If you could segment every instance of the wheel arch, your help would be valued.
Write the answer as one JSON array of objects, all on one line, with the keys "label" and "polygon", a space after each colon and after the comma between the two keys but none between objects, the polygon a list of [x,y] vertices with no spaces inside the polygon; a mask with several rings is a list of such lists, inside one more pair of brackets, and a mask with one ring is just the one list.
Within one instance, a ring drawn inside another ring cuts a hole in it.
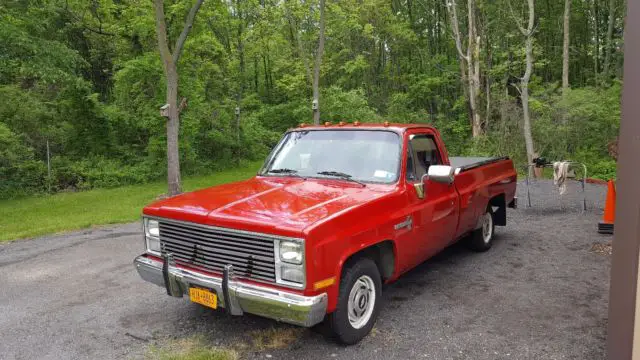
[{"label": "wheel arch", "polygon": [[374,261],[380,273],[383,282],[391,278],[395,272],[395,270],[397,263],[397,250],[395,242],[389,239],[385,239],[369,246],[361,249],[348,255],[342,263],[339,270],[339,279],[341,279],[345,268],[356,261],[362,258],[368,258]]},{"label": "wheel arch", "polygon": [[488,206],[491,206],[493,211],[493,216],[494,224],[498,226],[506,226],[507,221],[506,216],[507,203],[506,202],[506,196],[503,192],[490,198],[488,202]]}]

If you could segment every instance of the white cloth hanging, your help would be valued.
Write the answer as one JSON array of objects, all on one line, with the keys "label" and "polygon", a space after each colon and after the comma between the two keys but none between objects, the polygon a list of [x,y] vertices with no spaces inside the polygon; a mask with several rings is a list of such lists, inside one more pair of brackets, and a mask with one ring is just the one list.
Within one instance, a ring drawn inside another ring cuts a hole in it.
[{"label": "white cloth hanging", "polygon": [[558,186],[560,195],[564,195],[566,192],[566,183],[565,181],[567,177],[569,170],[570,162],[566,161],[558,161],[553,163],[554,174],[553,175],[554,181],[554,185]]}]

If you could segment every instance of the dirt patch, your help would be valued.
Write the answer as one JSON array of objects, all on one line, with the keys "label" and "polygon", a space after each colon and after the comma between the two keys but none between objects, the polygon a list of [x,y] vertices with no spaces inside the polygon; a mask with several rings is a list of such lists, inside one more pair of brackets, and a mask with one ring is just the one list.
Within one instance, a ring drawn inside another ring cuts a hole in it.
[{"label": "dirt patch", "polygon": [[612,245],[611,241],[606,243],[594,243],[591,248],[590,251],[598,254],[605,255],[611,255],[612,253]]},{"label": "dirt patch", "polygon": [[267,329],[250,331],[249,334],[253,348],[258,351],[278,349],[283,349],[288,347],[293,344],[296,340],[300,338],[301,334],[304,330],[303,328],[269,328]]}]

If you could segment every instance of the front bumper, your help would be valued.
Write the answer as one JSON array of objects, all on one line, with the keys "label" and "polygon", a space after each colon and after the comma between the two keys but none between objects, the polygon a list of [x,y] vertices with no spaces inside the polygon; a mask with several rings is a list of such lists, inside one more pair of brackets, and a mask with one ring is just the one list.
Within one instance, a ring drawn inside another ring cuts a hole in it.
[{"label": "front bumper", "polygon": [[218,295],[220,305],[233,315],[241,315],[245,312],[300,326],[310,327],[321,322],[326,314],[327,304],[327,293],[315,296],[305,296],[275,289],[241,282],[234,279],[232,267],[228,264],[222,278],[211,276],[185,268],[180,268],[173,265],[171,260],[164,261],[142,255],[134,259],[134,265],[142,278],[147,281],[166,288],[169,295],[180,297],[188,293],[189,287],[193,285],[211,289]]}]

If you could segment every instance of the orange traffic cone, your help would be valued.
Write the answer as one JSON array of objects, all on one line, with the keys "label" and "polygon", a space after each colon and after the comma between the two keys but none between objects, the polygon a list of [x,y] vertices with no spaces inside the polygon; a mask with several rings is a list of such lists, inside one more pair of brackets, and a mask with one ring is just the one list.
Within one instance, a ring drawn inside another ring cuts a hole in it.
[{"label": "orange traffic cone", "polygon": [[598,232],[604,234],[613,234],[614,229],[615,211],[616,195],[616,191],[615,184],[613,180],[609,180],[606,200],[604,212],[603,219],[602,221],[598,223]]}]

